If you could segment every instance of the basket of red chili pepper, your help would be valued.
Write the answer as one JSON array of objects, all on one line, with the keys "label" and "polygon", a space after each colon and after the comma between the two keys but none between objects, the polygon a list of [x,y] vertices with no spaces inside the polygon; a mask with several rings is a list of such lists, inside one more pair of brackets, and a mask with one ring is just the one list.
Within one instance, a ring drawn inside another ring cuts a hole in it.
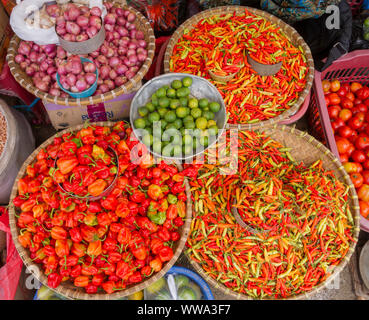
[{"label": "basket of red chili pepper", "polygon": [[[117,299],[143,289],[164,275],[173,265],[181,253],[188,235],[191,218],[191,202],[188,183],[185,177],[193,173],[189,167],[181,174],[181,167],[163,162],[154,165],[152,157],[133,134],[129,124],[122,122],[105,122],[76,126],[57,133],[35,150],[22,166],[13,187],[9,209],[10,215],[10,226],[15,245],[24,263],[42,283],[64,297],[72,299]],[[99,180],[105,183],[94,185]],[[60,184],[67,192],[61,191]],[[88,195],[98,197],[92,199]]]},{"label": "basket of red chili pepper", "polygon": [[[247,130],[253,130],[280,122],[287,119],[298,112],[304,101],[308,97],[313,81],[314,65],[312,56],[308,46],[296,30],[278,18],[266,12],[253,8],[241,6],[224,6],[203,11],[195,15],[186,21],[178,28],[169,41],[164,58],[164,72],[190,73],[210,80],[217,88],[221,94],[226,106],[229,126]],[[247,59],[248,54],[254,60],[254,64],[258,63],[268,68],[279,67],[272,71],[260,74],[254,69]],[[222,76],[233,75],[224,81],[219,81],[210,75],[209,70],[218,72]]]},{"label": "basket of red chili pepper", "polygon": [[[190,232],[185,253],[195,268],[208,283],[236,299],[305,299],[311,297],[329,284],[346,266],[355,249],[359,233],[360,215],[357,195],[350,178],[336,157],[318,141],[304,132],[285,126],[276,126],[256,131],[239,131],[237,138],[238,142],[237,173],[223,175],[220,162],[204,165],[199,171],[197,179],[190,182],[194,209]],[[227,138],[218,148],[230,150],[232,138]],[[239,217],[233,214],[237,209]],[[208,150],[207,157],[212,155]]]}]

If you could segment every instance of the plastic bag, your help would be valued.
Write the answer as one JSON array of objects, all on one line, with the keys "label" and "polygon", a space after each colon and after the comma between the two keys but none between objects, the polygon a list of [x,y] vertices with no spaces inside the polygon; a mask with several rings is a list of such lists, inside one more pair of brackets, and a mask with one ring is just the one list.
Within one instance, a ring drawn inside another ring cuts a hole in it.
[{"label": "plastic bag", "polygon": [[13,300],[16,292],[23,264],[23,263],[18,253],[12,240],[11,234],[9,226],[9,219],[7,210],[0,216],[0,230],[6,232],[7,236],[7,255],[6,264],[0,268],[0,300]]},{"label": "plastic bag", "polygon": [[[52,2],[50,0],[23,0],[18,3],[13,9],[10,19],[10,24],[14,32],[21,40],[32,41],[39,45],[54,44],[60,44],[54,26],[46,29],[40,27],[41,17],[41,9],[44,4]],[[102,16],[103,18],[106,14],[106,10],[101,0],[88,0],[89,7],[97,6],[103,11]],[[31,16],[34,16],[34,23],[30,26],[25,20]],[[58,1],[59,4],[63,4],[67,2],[63,2]],[[76,1],[76,3],[80,3],[80,1]]]}]

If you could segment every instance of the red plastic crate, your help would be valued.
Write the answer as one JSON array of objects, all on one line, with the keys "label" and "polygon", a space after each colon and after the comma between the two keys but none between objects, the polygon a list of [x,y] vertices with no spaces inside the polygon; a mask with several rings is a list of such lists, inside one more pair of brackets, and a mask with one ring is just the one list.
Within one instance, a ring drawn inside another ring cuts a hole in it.
[{"label": "red plastic crate", "polygon": [[[325,100],[322,85],[322,80],[326,79],[329,80],[338,79],[341,83],[357,81],[363,84],[369,84],[369,50],[357,50],[345,55],[336,61],[329,67],[321,73],[315,70],[314,80],[311,92],[311,98],[307,114],[307,117],[309,125],[309,132],[315,137],[326,145],[339,159],[339,155],[336,144]],[[362,230],[369,232],[369,221],[361,216],[360,226]]]}]

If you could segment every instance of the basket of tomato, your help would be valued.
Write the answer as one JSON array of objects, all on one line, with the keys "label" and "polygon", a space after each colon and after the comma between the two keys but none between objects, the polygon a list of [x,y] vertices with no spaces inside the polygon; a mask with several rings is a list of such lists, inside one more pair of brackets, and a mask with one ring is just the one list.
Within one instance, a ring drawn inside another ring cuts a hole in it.
[{"label": "basket of tomato", "polygon": [[310,130],[313,135],[324,142],[329,148],[340,160],[344,168],[349,174],[358,195],[361,215],[360,226],[362,230],[369,232],[369,107],[369,50],[361,50],[352,52],[334,62],[331,66],[321,73],[316,72],[312,92],[312,97],[309,107],[308,118]]},{"label": "basket of tomato", "polygon": [[191,202],[189,188],[185,173],[193,173],[189,167],[184,172],[180,166],[161,161],[157,164],[144,145],[138,142],[129,124],[122,122],[108,122],[80,125],[60,132],[46,141],[30,155],[20,170],[12,190],[9,208],[11,233],[20,256],[27,267],[32,270],[41,283],[64,297],[71,299],[118,299],[143,289],[164,275],[173,265],[181,253],[186,241],[191,221]]}]

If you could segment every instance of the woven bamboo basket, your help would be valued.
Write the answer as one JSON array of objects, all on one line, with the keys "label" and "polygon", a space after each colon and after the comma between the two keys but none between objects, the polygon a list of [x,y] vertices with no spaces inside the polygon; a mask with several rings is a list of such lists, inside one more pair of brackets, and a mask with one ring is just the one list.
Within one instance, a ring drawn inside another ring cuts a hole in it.
[{"label": "woven bamboo basket", "polygon": [[228,128],[236,128],[242,130],[255,130],[264,127],[271,126],[279,122],[287,119],[298,111],[300,107],[309,93],[314,79],[314,61],[309,47],[296,30],[275,16],[264,11],[245,6],[223,6],[206,10],[195,15],[179,26],[170,39],[164,57],[164,73],[170,73],[169,63],[174,48],[180,37],[184,34],[184,30],[192,30],[194,26],[202,19],[217,15],[226,14],[236,12],[236,15],[243,15],[246,9],[253,14],[258,15],[281,28],[281,29],[289,38],[293,45],[302,47],[307,61],[308,72],[306,78],[306,85],[304,89],[300,94],[298,99],[293,106],[276,117],[263,121],[251,124],[228,124]]},{"label": "woven bamboo basket", "polygon": [[111,100],[123,94],[131,92],[143,78],[149,69],[152,63],[155,51],[155,39],[154,32],[148,20],[139,12],[133,8],[128,6],[127,5],[125,0],[119,1],[112,0],[113,3],[120,6],[124,9],[127,9],[136,15],[135,23],[137,30],[144,32],[146,41],[148,45],[147,47],[148,55],[146,60],[136,75],[122,86],[115,88],[115,89],[104,94],[83,98],[77,98],[68,97],[64,98],[53,96],[45,92],[41,91],[34,86],[32,81],[14,60],[17,53],[18,47],[21,40],[15,34],[10,42],[8,52],[6,57],[11,73],[18,83],[28,91],[44,101],[60,105],[71,106],[92,105]]},{"label": "woven bamboo basket", "polygon": [[[314,287],[311,291],[286,298],[288,300],[298,300],[310,298],[328,285],[345,267],[348,263],[355,249],[360,229],[360,209],[356,192],[350,178],[339,161],[330,150],[326,148],[323,144],[305,132],[300,131],[292,127],[281,125],[275,125],[271,127],[265,128],[259,130],[287,147],[293,148],[290,152],[295,161],[302,162],[306,165],[312,165],[317,159],[322,159],[324,169],[334,171],[335,177],[349,186],[349,203],[354,222],[354,242],[352,242],[346,255],[340,263],[334,267],[332,273],[325,281]],[[216,280],[207,275],[201,265],[193,260],[186,253],[186,256],[197,272],[210,284],[232,298],[242,300],[253,300],[253,298],[245,294],[235,292]]]},{"label": "woven bamboo basket", "polygon": [[[29,250],[22,247],[18,240],[20,230],[17,224],[16,214],[18,210],[13,203],[13,199],[18,195],[17,187],[18,181],[25,175],[27,166],[33,162],[41,149],[45,148],[52,143],[54,138],[62,136],[65,133],[74,132],[83,128],[83,125],[78,125],[59,132],[47,140],[36,149],[27,159],[22,166],[18,174],[13,186],[9,204],[9,221],[12,237],[16,248],[25,265],[41,283],[57,293],[69,299],[92,300],[115,300],[130,295],[147,287],[155,282],[166,274],[178,259],[184,248],[189,233],[192,216],[192,204],[189,183],[185,178],[186,196],[187,194],[185,224],[178,229],[181,237],[173,247],[174,255],[171,260],[166,263],[161,270],[137,285],[128,286],[125,290],[120,291],[110,294],[103,293],[89,294],[85,293],[83,288],[76,287],[69,281],[61,283],[58,287],[54,289],[47,286],[47,277],[39,267],[30,259]],[[108,122],[97,122],[93,125],[102,126],[107,126],[111,127],[116,123],[107,121]],[[183,169],[181,165],[177,164],[179,171]]]}]

